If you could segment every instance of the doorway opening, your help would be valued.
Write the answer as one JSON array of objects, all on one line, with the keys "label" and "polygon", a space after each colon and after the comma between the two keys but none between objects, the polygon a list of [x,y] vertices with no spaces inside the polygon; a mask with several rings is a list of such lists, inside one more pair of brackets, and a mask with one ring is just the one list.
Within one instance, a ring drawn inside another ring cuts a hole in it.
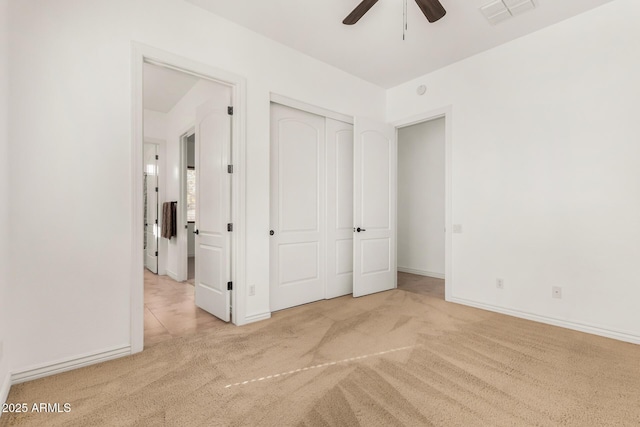
[{"label": "doorway opening", "polygon": [[[243,225],[244,207],[239,201],[244,193],[244,177],[232,181],[233,159],[236,171],[244,167],[244,95],[246,83],[243,78],[145,46],[134,44],[134,173],[134,231],[132,243],[136,255],[143,246],[144,252],[134,258],[131,305],[131,353],[141,351],[145,346],[167,339],[194,333],[230,322],[234,279],[239,286],[244,274],[236,274],[244,264]],[[154,152],[152,145],[144,146],[145,141],[164,140],[166,146]],[[242,313],[243,303],[236,303],[236,309]],[[234,323],[241,324],[243,318],[234,318]],[[156,263],[149,259],[152,252]],[[180,174],[184,163],[184,177]],[[155,174],[149,173],[154,165]],[[154,156],[156,163],[149,162]]]},{"label": "doorway opening", "polygon": [[444,300],[447,296],[446,274],[449,261],[450,235],[447,231],[447,224],[449,196],[447,175],[450,171],[447,165],[448,153],[450,149],[447,125],[448,118],[446,114],[439,114],[420,120],[397,125],[398,155],[397,206],[397,229],[398,243],[397,248],[398,288],[407,291],[417,293]]},{"label": "doorway opening", "polygon": [[184,160],[181,164],[181,179],[182,183],[181,187],[184,203],[181,203],[181,209],[184,209],[184,214],[187,224],[187,244],[186,257],[187,265],[186,269],[187,273],[186,277],[186,281],[192,285],[195,285],[196,262],[195,259],[196,254],[195,237],[196,211],[197,198],[196,197],[196,177],[195,154],[195,130],[192,129],[182,137],[181,153]]}]

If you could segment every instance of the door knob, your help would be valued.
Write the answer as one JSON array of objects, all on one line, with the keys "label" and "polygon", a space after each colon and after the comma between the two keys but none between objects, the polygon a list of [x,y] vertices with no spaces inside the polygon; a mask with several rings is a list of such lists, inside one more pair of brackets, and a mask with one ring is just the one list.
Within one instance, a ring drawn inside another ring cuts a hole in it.
[{"label": "door knob", "polygon": [[269,236],[273,236],[275,234],[274,230],[270,230],[269,234],[271,235]]},{"label": "door knob", "polygon": [[366,229],[358,227],[356,230],[358,232],[362,232],[366,231]]},{"label": "door knob", "polygon": [[195,229],[197,230],[193,231],[194,234],[199,235],[199,230]]}]

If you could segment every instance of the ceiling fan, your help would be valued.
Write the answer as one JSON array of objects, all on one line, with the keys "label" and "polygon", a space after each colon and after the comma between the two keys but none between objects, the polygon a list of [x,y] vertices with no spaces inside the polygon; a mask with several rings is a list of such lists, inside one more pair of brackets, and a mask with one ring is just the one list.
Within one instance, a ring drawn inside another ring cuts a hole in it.
[{"label": "ceiling fan", "polygon": [[[443,17],[447,12],[438,0],[415,0],[428,21],[432,23],[437,21]],[[343,20],[343,24],[348,25],[352,25],[359,21],[366,12],[378,2],[378,0],[364,0]]]}]

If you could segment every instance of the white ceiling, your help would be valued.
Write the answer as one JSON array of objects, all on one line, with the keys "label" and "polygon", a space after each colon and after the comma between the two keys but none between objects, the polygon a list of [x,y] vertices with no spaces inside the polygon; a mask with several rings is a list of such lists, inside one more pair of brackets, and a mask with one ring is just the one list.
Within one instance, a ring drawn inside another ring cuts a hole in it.
[{"label": "white ceiling", "polygon": [[604,4],[613,0],[534,0],[536,8],[493,26],[484,17],[478,9],[493,0],[440,0],[448,14],[437,23],[429,24],[413,0],[407,0],[408,18],[408,30],[406,40],[402,41],[403,0],[381,0],[354,26],[342,25],[342,21],[361,0],[185,0],[265,36],[382,87],[389,88],[460,60]]},{"label": "white ceiling", "polygon": [[188,74],[149,64],[144,64],[144,108],[164,113],[168,113],[200,79]]}]

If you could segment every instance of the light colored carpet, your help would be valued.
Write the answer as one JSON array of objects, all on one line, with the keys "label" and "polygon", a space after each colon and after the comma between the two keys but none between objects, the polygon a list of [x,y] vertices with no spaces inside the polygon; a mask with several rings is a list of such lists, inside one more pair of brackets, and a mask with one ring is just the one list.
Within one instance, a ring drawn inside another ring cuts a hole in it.
[{"label": "light colored carpet", "polygon": [[345,297],[278,312],[270,320],[238,328],[231,326],[158,344],[140,354],[12,387],[9,402],[70,402],[70,414],[3,414],[0,425],[75,426],[122,425],[217,426],[361,425],[366,426],[557,426],[631,426],[640,425],[640,346],[629,344],[449,303],[433,297],[397,290],[356,299]]}]

